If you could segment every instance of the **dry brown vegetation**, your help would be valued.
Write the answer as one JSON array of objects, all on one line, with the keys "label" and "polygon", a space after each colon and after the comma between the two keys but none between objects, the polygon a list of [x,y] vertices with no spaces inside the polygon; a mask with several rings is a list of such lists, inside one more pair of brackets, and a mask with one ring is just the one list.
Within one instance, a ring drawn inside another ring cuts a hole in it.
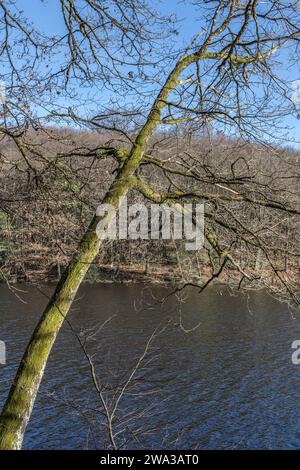
[{"label": "dry brown vegetation", "polygon": [[[1,270],[3,280],[41,282],[58,279],[76,248],[97,206],[103,197],[113,177],[116,162],[113,156],[99,157],[102,147],[108,148],[112,145],[126,148],[126,143],[116,139],[113,134],[50,128],[45,131],[28,131],[21,141],[25,149],[23,154],[12,140],[5,136],[1,143]],[[265,276],[264,282],[276,284],[276,276],[266,261],[263,247],[255,245],[255,235],[263,233],[266,246],[271,248],[274,266],[282,275],[298,276],[298,263],[290,253],[297,247],[299,234],[298,215],[285,210],[291,207],[297,210],[299,193],[299,153],[290,149],[281,149],[230,139],[221,134],[210,136],[182,136],[175,133],[157,134],[149,145],[149,153],[175,169],[194,160],[194,166],[197,170],[198,186],[204,194],[209,191],[210,200],[203,199],[207,208],[207,224],[211,224],[211,218],[218,220],[218,241],[224,247],[229,247],[241,269],[253,274],[255,286]],[[91,267],[87,279],[93,281],[193,282],[206,279],[212,272],[212,250],[208,245],[197,253],[189,254],[184,250],[183,241],[138,240],[109,242]],[[145,165],[140,170],[149,184],[161,192],[169,190],[165,179],[156,165]],[[267,207],[250,203],[231,200],[239,191],[253,199],[258,198],[266,203]],[[143,202],[143,196],[134,191],[130,197],[130,202]],[[176,174],[173,182],[184,188],[186,178]],[[236,279],[232,269],[220,280]],[[272,208],[272,202],[278,206],[282,205],[282,210]],[[242,231],[245,241],[238,235]]]}]

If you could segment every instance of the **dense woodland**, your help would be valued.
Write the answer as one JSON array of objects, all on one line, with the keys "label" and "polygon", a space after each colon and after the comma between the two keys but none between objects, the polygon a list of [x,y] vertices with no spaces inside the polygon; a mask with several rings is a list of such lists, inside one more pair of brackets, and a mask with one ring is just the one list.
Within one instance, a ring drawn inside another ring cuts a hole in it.
[{"label": "dense woodland", "polygon": [[[108,149],[112,146],[126,149],[126,142],[104,132],[71,130],[50,128],[45,131],[29,129],[23,136],[24,151],[20,151],[15,141],[6,137],[1,142],[1,271],[2,280],[8,282],[22,281],[37,282],[53,281],[59,278],[87,227],[89,221],[112,181],[117,165],[114,155],[101,156],[102,148]],[[149,154],[154,155],[176,170],[178,163],[194,161],[198,172],[199,188],[210,193],[210,200],[203,199],[208,213],[212,212],[220,220],[218,237],[223,247],[230,246],[241,268],[252,271],[255,285],[259,282],[277,283],[274,275],[267,266],[266,257],[260,243],[255,244],[255,236],[263,234],[263,239],[270,250],[275,269],[283,275],[287,272],[294,277],[298,274],[298,258],[291,255],[297,248],[299,237],[298,215],[277,208],[299,207],[299,182],[300,168],[299,153],[292,149],[267,146],[226,138],[222,133],[191,136],[173,132],[156,134],[149,146]],[[103,250],[91,267],[87,277],[89,281],[141,281],[164,282],[205,280],[212,271],[212,249],[206,244],[204,249],[190,253],[185,250],[181,240],[123,240],[106,242]],[[140,170],[151,186],[167,192],[168,184],[156,165],[149,164]],[[145,198],[134,191],[130,196],[129,203],[145,202]],[[250,202],[236,202],[230,198],[241,193],[248,195]],[[263,201],[258,208],[251,201],[256,199]],[[237,238],[242,228],[245,242]],[[183,185],[185,179],[177,175]],[[210,217],[205,222],[210,225]],[[226,281],[231,276],[227,272]]]}]

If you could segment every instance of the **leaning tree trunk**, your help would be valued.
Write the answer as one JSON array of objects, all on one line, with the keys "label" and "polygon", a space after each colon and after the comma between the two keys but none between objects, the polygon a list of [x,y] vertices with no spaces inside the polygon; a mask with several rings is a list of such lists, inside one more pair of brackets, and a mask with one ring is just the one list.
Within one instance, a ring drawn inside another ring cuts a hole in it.
[{"label": "leaning tree trunk", "polygon": [[[47,360],[57,335],[70,308],[80,285],[93,261],[98,253],[102,242],[97,235],[96,230],[100,218],[95,215],[66,271],[59,282],[26,349],[7,399],[0,417],[0,450],[11,449],[17,450],[21,448],[24,435],[43,375]],[[144,126],[138,135],[132,149],[115,179],[103,202],[118,208],[123,198],[127,193],[130,187],[131,177],[140,164],[146,144],[153,131],[159,123],[162,110],[170,93],[174,88],[181,73],[187,66],[199,59],[199,54],[191,54],[181,59],[170,74],[155,101]],[[105,223],[109,225],[111,215],[108,215]]]},{"label": "leaning tree trunk", "polygon": [[[95,257],[99,251],[102,241],[97,235],[96,230],[99,220],[104,225],[109,226],[112,214],[108,214],[104,219],[95,215],[81,242],[78,249],[58,284],[26,349],[0,418],[0,449],[13,449],[17,450],[21,448],[25,430],[29,420],[48,357],[54,342],[73,301],[78,289]],[[116,209],[130,188],[130,177],[139,163],[142,153],[141,147],[135,145],[126,163],[118,174],[112,186],[104,199],[103,203],[113,205]]]},{"label": "leaning tree trunk", "polygon": [[[91,264],[98,253],[101,246],[101,241],[97,235],[96,230],[99,221],[109,225],[111,214],[108,215],[105,221],[95,215],[92,221],[67,269],[58,284],[26,349],[0,417],[0,450],[21,448],[26,427],[28,423],[51,349],[78,290]],[[206,52],[209,42],[208,38],[198,52],[183,56],[177,63],[167,78],[152,107],[145,124],[138,135],[130,152],[106,196],[102,202],[118,208],[123,198],[131,187],[131,178],[140,164],[148,140],[157,126],[160,122],[162,109],[166,106],[167,99],[174,88],[180,83],[179,78],[181,74],[189,65],[202,59],[225,59],[229,57],[226,53]],[[230,58],[236,63],[245,63],[253,61],[253,57],[245,58],[233,55]],[[211,32],[210,39],[215,35]]]}]

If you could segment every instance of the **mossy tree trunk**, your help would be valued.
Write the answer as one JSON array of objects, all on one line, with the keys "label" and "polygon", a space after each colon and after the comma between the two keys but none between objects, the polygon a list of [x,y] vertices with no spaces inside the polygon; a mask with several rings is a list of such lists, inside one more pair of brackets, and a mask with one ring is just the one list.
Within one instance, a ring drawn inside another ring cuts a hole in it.
[{"label": "mossy tree trunk", "polygon": [[[0,419],[0,450],[11,449],[17,450],[21,448],[24,435],[44,372],[48,357],[58,333],[71,306],[77,292],[91,264],[99,252],[102,243],[96,232],[97,225],[101,219],[95,215],[79,246],[77,251],[57,286],[36,328],[26,349],[2,412]],[[136,139],[131,151],[117,175],[110,189],[102,202],[113,205],[117,209],[130,188],[131,177],[140,164],[147,141],[160,121],[161,112],[170,93],[174,88],[181,73],[186,67],[200,58],[196,54],[192,54],[180,60],[168,77],[153,105],[146,122]],[[111,215],[107,215],[105,222],[109,225]]]},{"label": "mossy tree trunk", "polygon": [[[109,225],[112,215],[108,214],[105,221],[95,216],[79,245],[78,249],[58,284],[28,344],[0,417],[0,450],[21,448],[26,427],[28,423],[51,349],[78,290],[91,264],[99,252],[102,242],[95,231],[100,221]],[[253,62],[253,57],[242,57],[222,52],[206,52],[209,43],[219,29],[212,33],[198,52],[185,55],[179,60],[166,80],[153,104],[145,123],[135,140],[133,147],[126,157],[122,155],[120,167],[115,179],[107,194],[102,202],[118,208],[123,198],[131,188],[132,177],[139,166],[148,140],[161,120],[161,113],[172,90],[180,83],[179,79],[182,72],[190,65],[202,59],[214,60],[219,59],[228,59],[234,64],[245,64]],[[259,60],[264,59],[265,55],[261,54],[255,59]]]}]

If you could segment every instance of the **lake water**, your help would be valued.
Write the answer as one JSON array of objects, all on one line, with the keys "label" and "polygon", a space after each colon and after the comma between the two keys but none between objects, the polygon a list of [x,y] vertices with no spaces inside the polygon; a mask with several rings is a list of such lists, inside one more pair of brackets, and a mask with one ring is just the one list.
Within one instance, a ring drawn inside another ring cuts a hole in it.
[{"label": "lake water", "polygon": [[[65,325],[58,338],[49,360],[44,378],[25,438],[24,449],[65,449],[108,448],[110,443],[100,398],[94,386],[89,365],[78,340],[78,334],[81,342],[89,335],[85,350],[91,356],[107,406],[112,408],[143,353],[151,335],[156,331],[156,336],[148,345],[148,351],[118,403],[113,422],[116,444],[127,448],[170,449],[300,449],[300,366],[291,364],[292,342],[300,337],[300,316],[291,314],[286,305],[278,303],[262,292],[234,296],[224,288],[213,287],[200,295],[194,290],[189,291],[184,303],[173,297],[161,305],[157,300],[169,292],[161,288],[146,290],[143,286],[107,285],[84,285],[69,317],[70,325]],[[0,366],[0,400],[2,405],[22,354],[52,287],[46,286],[40,291],[33,287],[18,286],[25,291],[17,293],[25,303],[21,302],[5,285],[0,285],[0,339],[7,343],[7,366]]]}]

